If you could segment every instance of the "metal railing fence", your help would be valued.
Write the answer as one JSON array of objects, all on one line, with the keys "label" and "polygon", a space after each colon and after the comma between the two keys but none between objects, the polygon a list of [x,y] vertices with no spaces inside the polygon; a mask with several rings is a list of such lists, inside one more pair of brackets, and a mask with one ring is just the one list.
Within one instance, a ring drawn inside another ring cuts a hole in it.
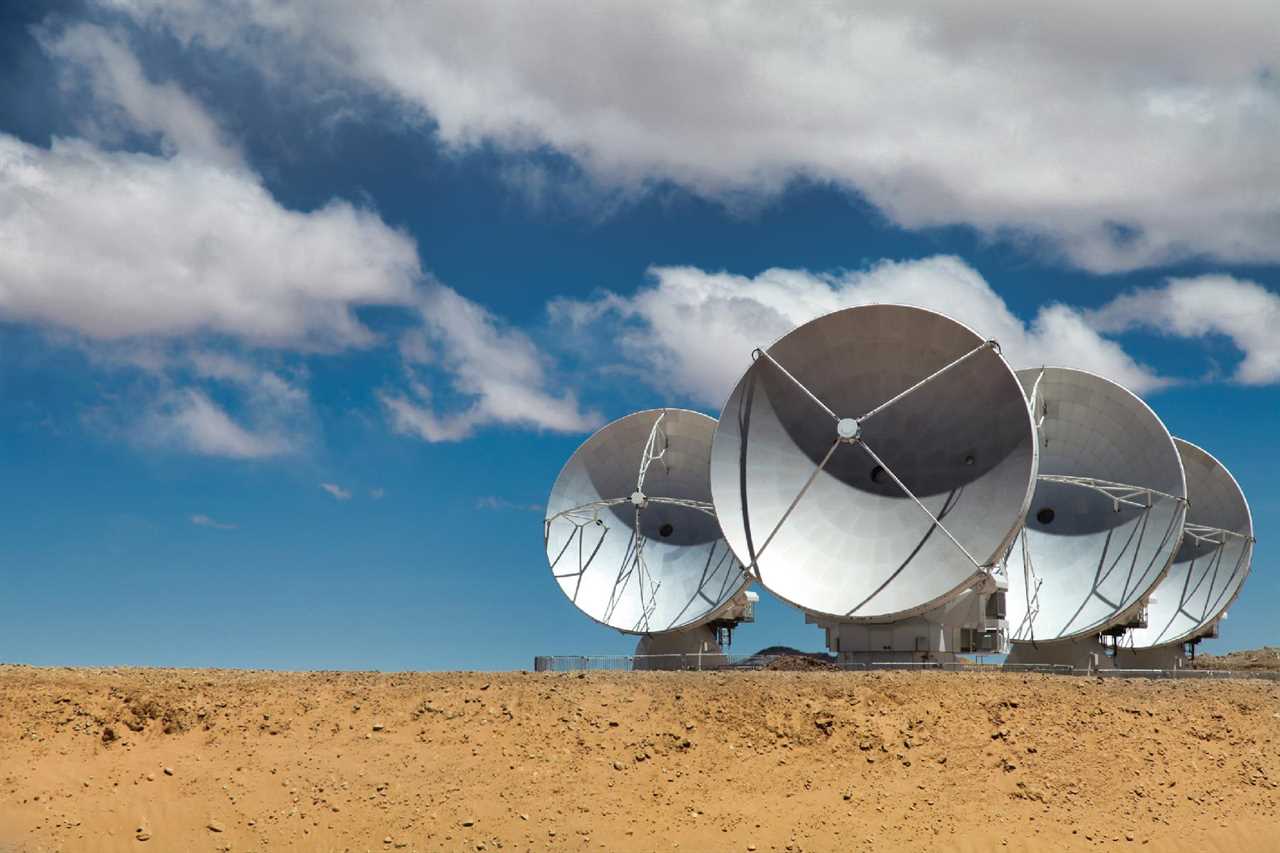
[{"label": "metal railing fence", "polygon": [[1228,679],[1251,678],[1280,681],[1280,672],[1259,670],[1205,670],[1188,668],[1170,669],[1079,669],[1064,664],[1018,664],[987,662],[980,659],[969,662],[855,662],[768,655],[707,654],[691,654],[588,656],[536,656],[533,671],[558,673],[596,671],[743,671],[775,669],[790,671],[845,671],[860,672],[885,671],[1033,673],[1072,676],[1094,676],[1104,678],[1188,679]]}]

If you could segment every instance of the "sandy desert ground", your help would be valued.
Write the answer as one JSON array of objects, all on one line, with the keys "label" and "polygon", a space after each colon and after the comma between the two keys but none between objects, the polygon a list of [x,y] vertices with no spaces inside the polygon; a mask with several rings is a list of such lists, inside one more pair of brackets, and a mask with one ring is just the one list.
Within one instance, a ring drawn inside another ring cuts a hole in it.
[{"label": "sandy desert ground", "polygon": [[0,666],[0,851],[497,850],[794,851],[843,850],[1141,850],[1280,851],[1280,683],[1253,680],[1160,682],[1001,674],[774,672],[648,674],[386,674],[35,668]]}]

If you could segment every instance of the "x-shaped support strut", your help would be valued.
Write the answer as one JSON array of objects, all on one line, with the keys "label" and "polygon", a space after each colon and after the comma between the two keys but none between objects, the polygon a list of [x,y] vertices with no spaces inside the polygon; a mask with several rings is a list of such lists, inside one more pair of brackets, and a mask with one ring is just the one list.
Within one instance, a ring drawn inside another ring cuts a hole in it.
[{"label": "x-shaped support strut", "polygon": [[841,417],[763,348],[753,351],[753,359],[765,359],[798,388],[814,403],[836,422],[836,436],[831,446],[762,543],[761,547],[753,553],[751,569],[759,576],[759,559],[787,519],[841,445],[859,445],[863,450],[920,509],[931,521],[978,570],[989,571],[993,568],[991,564],[981,564],[973,556],[865,441],[862,434],[863,424],[976,355],[988,349],[999,352],[997,341],[988,340],[858,417]]}]

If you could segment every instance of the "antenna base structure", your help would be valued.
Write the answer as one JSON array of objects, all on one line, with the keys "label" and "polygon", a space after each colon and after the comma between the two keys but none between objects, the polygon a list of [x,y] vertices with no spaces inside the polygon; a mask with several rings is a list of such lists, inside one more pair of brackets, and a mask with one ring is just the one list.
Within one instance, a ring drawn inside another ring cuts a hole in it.
[{"label": "antenna base structure", "polygon": [[760,598],[754,591],[742,590],[710,621],[682,630],[655,633],[642,636],[636,645],[634,666],[635,670],[680,670],[718,668],[727,664],[726,650],[731,646],[733,630],[741,624],[755,622],[754,609]]},{"label": "antenna base structure", "polygon": [[1156,646],[1146,647],[1135,644],[1134,637],[1143,633],[1138,631],[1131,632],[1120,645],[1116,658],[1116,666],[1128,669],[1176,669],[1188,667],[1195,658],[1199,644],[1206,639],[1218,639],[1220,622],[1228,617],[1225,612],[1211,623],[1203,627],[1195,634],[1178,641]]},{"label": "antenna base structure", "polygon": [[752,590],[743,590],[727,605],[717,613],[715,618],[706,623],[714,632],[718,643],[725,648],[729,648],[732,644],[733,631],[740,625],[746,623],[755,623],[755,607],[759,600],[759,595]]},{"label": "antenna base structure", "polygon": [[842,663],[955,663],[961,656],[1006,654],[1009,650],[1009,627],[1005,617],[1005,598],[1007,585],[1002,575],[992,573],[968,592],[940,606],[909,618],[883,623],[854,622],[806,612],[806,622],[823,629],[827,648]]},{"label": "antenna base structure", "polygon": [[1140,648],[1122,647],[1117,651],[1115,662],[1116,668],[1131,669],[1150,669],[1171,670],[1187,668],[1195,656],[1195,647],[1203,637],[1198,637],[1191,641],[1152,648]]},{"label": "antenna base structure", "polygon": [[1012,644],[1006,663],[1012,665],[1067,665],[1082,673],[1113,669],[1145,669],[1172,670],[1184,668],[1192,656],[1182,644],[1175,644],[1155,649],[1141,649],[1130,646],[1125,636],[1108,633],[1088,637],[1039,643],[1035,644],[1018,642]]},{"label": "antenna base structure", "polygon": [[638,671],[670,671],[721,667],[727,662],[722,645],[718,641],[717,632],[706,623],[686,629],[642,636],[637,643],[634,654],[633,668]]}]

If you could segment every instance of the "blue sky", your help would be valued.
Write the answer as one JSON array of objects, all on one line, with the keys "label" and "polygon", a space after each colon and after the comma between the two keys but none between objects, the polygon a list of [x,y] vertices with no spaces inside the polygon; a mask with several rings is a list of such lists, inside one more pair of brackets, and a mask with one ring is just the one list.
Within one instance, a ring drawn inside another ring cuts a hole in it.
[{"label": "blue sky", "polygon": [[[691,11],[651,3],[606,14],[554,3],[523,9],[485,3],[390,8],[374,17],[342,4],[102,2],[0,11],[0,412],[0,660],[29,663],[407,669],[522,667],[537,653],[626,653],[635,642],[582,618],[557,590],[542,555],[541,508],[559,467],[594,426],[640,408],[684,404],[714,414],[752,348],[820,312],[861,301],[909,301],[948,312],[1000,339],[1015,366],[1055,362],[1096,370],[1143,393],[1173,433],[1206,447],[1232,469],[1251,502],[1259,541],[1252,576],[1211,651],[1279,643],[1272,611],[1280,586],[1271,544],[1280,507],[1276,428],[1280,409],[1280,106],[1271,4],[1244,5],[1230,21],[1209,9],[1169,15],[1156,33],[1140,10],[1055,11],[1002,35],[999,4],[963,18],[925,4],[816,13],[740,4]],[[764,592],[757,623],[738,631],[737,651],[778,643],[818,648],[820,633]]]}]

